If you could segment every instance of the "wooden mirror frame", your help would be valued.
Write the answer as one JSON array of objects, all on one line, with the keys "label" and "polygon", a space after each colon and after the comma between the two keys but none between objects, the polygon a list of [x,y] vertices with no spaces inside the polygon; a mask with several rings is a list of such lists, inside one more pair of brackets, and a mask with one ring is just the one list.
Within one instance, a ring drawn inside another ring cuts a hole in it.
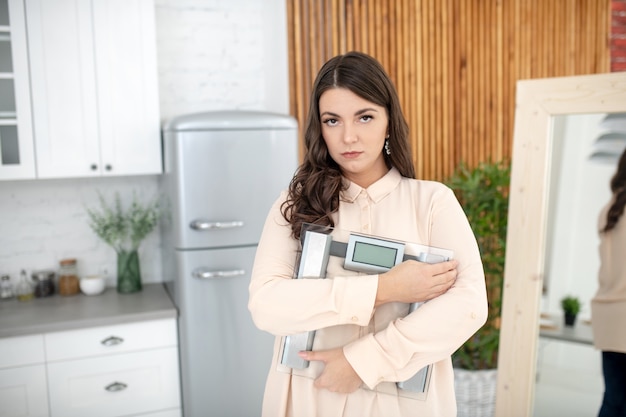
[{"label": "wooden mirror frame", "polygon": [[550,166],[552,159],[552,129],[554,116],[573,114],[626,112],[626,72],[517,81],[515,119],[506,251],[500,340],[497,381],[496,417],[532,416],[533,410],[541,298],[545,265],[546,233],[547,227]]}]

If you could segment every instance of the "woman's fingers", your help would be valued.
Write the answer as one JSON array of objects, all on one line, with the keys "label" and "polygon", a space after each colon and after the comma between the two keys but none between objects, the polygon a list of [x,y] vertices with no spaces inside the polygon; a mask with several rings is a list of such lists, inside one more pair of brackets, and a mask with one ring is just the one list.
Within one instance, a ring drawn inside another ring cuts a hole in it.
[{"label": "woman's fingers", "polygon": [[389,272],[380,275],[379,282],[379,287],[380,299],[376,298],[378,304],[385,302],[395,301],[412,303],[430,300],[446,292],[455,282],[457,275],[457,271],[458,261],[454,260],[435,264],[429,264],[416,261],[407,261],[400,264],[393,268]]}]

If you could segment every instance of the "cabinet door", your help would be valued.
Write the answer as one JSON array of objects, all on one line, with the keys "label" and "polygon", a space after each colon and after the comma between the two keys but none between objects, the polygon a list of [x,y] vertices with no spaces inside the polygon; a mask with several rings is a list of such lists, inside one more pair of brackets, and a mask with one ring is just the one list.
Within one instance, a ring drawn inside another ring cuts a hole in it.
[{"label": "cabinet door", "polygon": [[48,378],[50,394],[50,414],[54,417],[77,417],[94,416],[107,417],[124,416],[180,408],[179,374],[177,349],[173,347],[111,356],[52,363],[48,364]]},{"label": "cabinet door", "polygon": [[93,24],[90,2],[70,0],[25,0],[27,21],[35,140],[38,177],[45,178],[99,175],[100,165],[98,143],[95,71],[92,30]]},{"label": "cabinet door", "polygon": [[92,176],[161,173],[160,127],[159,116],[153,0],[97,0],[91,1],[57,0],[53,2],[42,0],[25,0],[27,15],[37,173],[39,178],[84,177]]},{"label": "cabinet door", "polygon": [[93,5],[96,69],[98,88],[97,88],[101,160],[104,168],[103,175],[160,174],[162,170],[156,51],[156,33],[153,0],[94,0]]},{"label": "cabinet door", "polygon": [[36,417],[46,417],[49,415],[45,365],[35,365],[22,367],[4,369],[0,369],[0,415],[5,416]]},{"label": "cabinet door", "polygon": [[35,173],[29,81],[28,74],[26,38],[26,25],[24,13],[24,5],[22,0],[0,0],[0,179],[31,179],[35,177]]},{"label": "cabinet door", "polygon": [[44,348],[44,338],[42,334],[0,338],[0,368],[10,368],[28,365],[43,364],[46,356]]}]

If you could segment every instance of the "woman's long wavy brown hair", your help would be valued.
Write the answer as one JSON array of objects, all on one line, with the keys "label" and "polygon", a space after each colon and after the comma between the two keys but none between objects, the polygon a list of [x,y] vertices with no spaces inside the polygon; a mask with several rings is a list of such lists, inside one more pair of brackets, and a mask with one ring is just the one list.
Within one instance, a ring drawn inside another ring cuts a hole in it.
[{"label": "woman's long wavy brown hair", "polygon": [[600,231],[605,233],[613,229],[616,225],[623,214],[626,203],[626,150],[624,150],[619,160],[617,171],[612,178],[610,184],[611,189],[614,198],[613,203],[610,207],[607,213],[606,226]]},{"label": "woman's long wavy brown hair", "polygon": [[300,239],[302,223],[312,223],[317,225],[334,227],[334,222],[331,215],[338,210],[340,193],[342,189],[342,176],[339,165],[331,158],[321,132],[321,121],[319,111],[319,100],[323,93],[332,88],[345,88],[364,99],[387,109],[390,156],[384,153],[387,166],[396,168],[403,177],[416,178],[408,139],[409,129],[403,114],[395,87],[380,63],[371,56],[358,52],[350,52],[332,58],[323,65],[314,82],[304,133],[305,154],[303,162],[296,171],[288,190],[288,196],[281,208],[283,216],[291,225],[293,238]]}]

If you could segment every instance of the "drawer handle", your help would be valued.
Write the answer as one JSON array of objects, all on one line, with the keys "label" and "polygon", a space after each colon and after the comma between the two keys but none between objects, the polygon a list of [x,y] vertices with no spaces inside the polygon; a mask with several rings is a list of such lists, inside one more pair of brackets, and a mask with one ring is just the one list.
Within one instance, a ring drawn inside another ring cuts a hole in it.
[{"label": "drawer handle", "polygon": [[110,392],[116,392],[124,390],[128,387],[128,385],[120,382],[114,382],[105,387],[106,390]]},{"label": "drawer handle", "polygon": [[124,342],[124,339],[116,336],[111,336],[101,341],[101,344],[105,346],[114,346],[120,344]]}]

